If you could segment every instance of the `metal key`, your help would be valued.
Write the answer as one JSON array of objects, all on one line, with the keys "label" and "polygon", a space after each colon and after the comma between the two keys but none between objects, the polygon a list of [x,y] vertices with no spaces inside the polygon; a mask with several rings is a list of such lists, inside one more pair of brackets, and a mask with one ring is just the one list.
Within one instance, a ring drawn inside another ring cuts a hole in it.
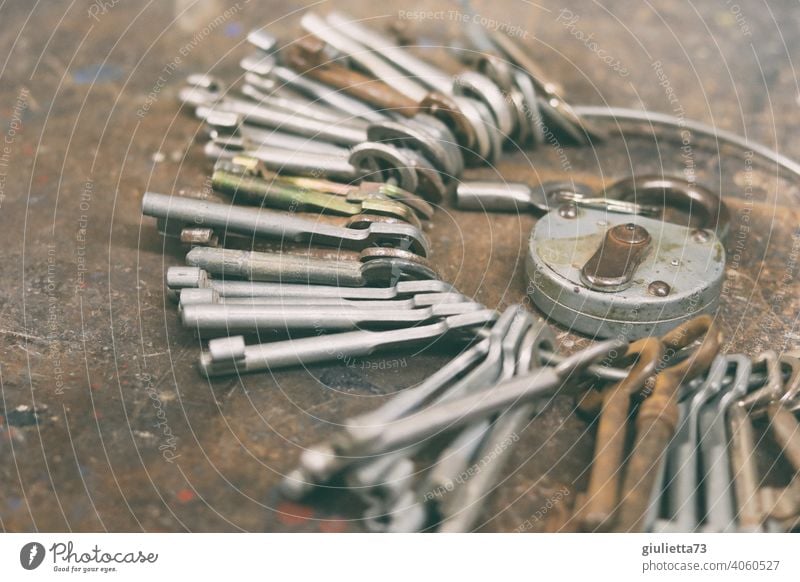
[{"label": "metal key", "polygon": [[369,121],[376,121],[387,118],[386,114],[373,108],[350,96],[334,89],[326,85],[278,64],[273,56],[262,52],[258,52],[247,56],[240,62],[240,66],[247,72],[264,77],[274,78],[281,86],[290,88],[351,116]]},{"label": "metal key", "polygon": [[456,204],[459,209],[467,210],[520,212],[532,208],[545,213],[566,203],[572,203],[577,206],[601,209],[619,213],[658,216],[661,212],[660,206],[644,205],[608,197],[596,197],[591,189],[584,184],[569,182],[550,181],[534,187],[524,183],[481,181],[465,181],[458,184]]},{"label": "metal key", "polygon": [[232,113],[238,115],[248,123],[328,142],[346,146],[352,146],[367,140],[365,127],[354,126],[352,122],[343,118],[335,119],[322,119],[301,115],[296,112],[265,107],[251,101],[226,96],[220,99],[218,95],[190,87],[181,92],[181,100],[197,107],[197,116],[203,118],[213,112]]},{"label": "metal key", "polygon": [[510,406],[539,399],[560,389],[568,391],[565,383],[580,374],[585,367],[608,355],[612,351],[625,347],[627,343],[620,340],[607,340],[596,344],[568,358],[559,366],[552,368],[543,368],[530,375],[518,377],[498,385],[492,389],[464,396],[445,403],[429,407],[410,417],[399,420],[381,433],[362,453],[378,454],[384,452],[393,451],[427,438],[437,433],[467,425],[487,416],[498,413]]},{"label": "metal key", "polygon": [[729,452],[729,440],[727,428],[727,415],[731,406],[746,394],[752,368],[751,359],[742,355],[725,355],[725,362],[728,369],[733,368],[733,382],[730,388],[723,393],[721,397],[701,411],[699,419],[699,430],[702,437],[700,441],[700,450],[704,471],[702,478],[705,491],[705,511],[703,531],[714,532],[733,531],[736,527],[736,504],[733,485],[733,474]]},{"label": "metal key", "polygon": [[[250,150],[269,147],[301,152],[335,156],[346,159],[349,152],[348,148],[330,143],[277,130],[272,130],[246,123],[242,116],[232,113],[203,109],[204,120],[209,129],[212,139],[227,138],[222,144],[230,143],[230,149],[236,148],[244,150]],[[239,142],[227,141],[231,138],[240,138]]]},{"label": "metal key", "polygon": [[608,389],[603,395],[602,407],[597,432],[594,457],[584,506],[579,511],[582,528],[588,531],[611,528],[615,513],[618,507],[621,481],[621,467],[624,459],[626,432],[631,405],[631,397],[642,388],[646,379],[653,374],[664,350],[662,342],[655,338],[644,338],[627,346],[626,357],[638,356],[638,360],[624,380]]},{"label": "metal key", "polygon": [[686,347],[699,338],[703,338],[702,344],[685,361],[662,370],[656,378],[652,394],[640,405],[636,420],[636,441],[626,468],[618,522],[616,528],[621,531],[640,531],[662,463],[665,451],[677,425],[678,405],[681,384],[707,370],[718,353],[722,338],[711,317],[704,315],[685,322],[664,336],[663,343],[671,349],[676,351]]},{"label": "metal key", "polygon": [[391,184],[368,182],[357,184],[342,183],[318,178],[282,175],[269,170],[257,160],[243,156],[238,156],[229,161],[225,160],[218,163],[215,168],[229,173],[250,176],[255,176],[271,183],[275,182],[299,189],[309,190],[338,196],[350,202],[356,202],[368,200],[385,200],[403,204],[414,211],[420,219],[429,219],[433,216],[434,208],[421,197]]},{"label": "metal key", "polygon": [[245,156],[256,159],[275,173],[345,181],[351,183],[360,180],[363,174],[349,161],[348,156],[338,153],[309,152],[293,147],[276,147],[261,145],[257,147],[249,147],[246,141],[233,138],[214,138],[204,146],[204,152],[207,157],[215,161],[232,159],[239,156]]},{"label": "metal key", "polygon": [[439,279],[431,264],[417,255],[400,249],[380,248],[366,249],[359,254],[360,260],[321,259],[303,255],[204,247],[190,249],[186,256],[187,263],[222,278],[236,277],[257,281],[275,281],[287,283],[307,283],[313,285],[327,285],[339,287],[388,286],[411,279]]},{"label": "metal key", "polygon": [[404,248],[423,256],[427,256],[429,245],[424,234],[412,226],[404,224],[372,223],[367,228],[359,229],[333,226],[284,214],[257,209],[147,192],[142,199],[142,214],[162,219],[168,229],[185,225],[201,225],[243,235],[260,236],[294,242],[306,242],[360,250],[372,246],[392,246]]},{"label": "metal key", "polygon": [[363,214],[370,214],[389,217],[404,221],[419,229],[421,225],[419,220],[410,207],[401,203],[383,199],[364,197],[352,199],[296,186],[277,180],[268,181],[258,177],[241,175],[217,168],[212,175],[212,187],[216,190],[233,196],[235,201],[242,199],[265,206],[293,211],[313,211],[348,216],[355,216]]},{"label": "metal key", "polygon": [[[481,364],[449,390],[437,401],[437,405],[451,401],[456,398],[473,393],[513,376],[513,370],[509,370],[508,360],[504,357],[508,350],[506,341],[514,343],[524,332],[523,326],[526,322],[528,315],[520,306],[513,306],[506,309],[501,315],[489,335],[491,343],[488,354]],[[453,482],[468,464],[474,450],[476,437],[475,427],[470,426],[457,435],[453,440],[441,453],[426,479],[426,489],[437,490]],[[508,372],[507,376],[503,376],[504,367]],[[486,421],[481,418],[480,425]],[[504,353],[504,343],[507,349]]]},{"label": "metal key", "polygon": [[454,288],[448,283],[435,279],[416,281],[401,281],[390,287],[343,287],[328,285],[310,285],[227,280],[210,278],[208,272],[198,267],[176,267],[168,267],[166,279],[167,285],[170,290],[179,292],[183,289],[211,289],[222,298],[326,298],[372,300],[387,300],[427,293],[455,293]]},{"label": "metal key", "polygon": [[373,300],[355,300],[336,297],[290,296],[268,297],[251,296],[243,297],[222,297],[214,288],[187,288],[180,291],[179,310],[188,305],[214,304],[237,305],[265,305],[282,306],[331,307],[335,306],[353,309],[380,309],[403,310],[415,309],[434,305],[462,303],[472,303],[469,299],[459,293],[420,293],[405,299]]},{"label": "metal key", "polygon": [[295,330],[342,331],[364,328],[388,328],[407,327],[428,322],[435,319],[479,310],[483,307],[479,303],[459,301],[455,303],[442,303],[414,309],[399,309],[391,307],[380,309],[367,309],[356,307],[318,305],[311,309],[303,305],[231,304],[189,304],[182,309],[182,324],[186,327],[195,330],[203,337],[244,333],[257,333],[272,330]]},{"label": "metal key", "polygon": [[448,317],[434,324],[387,331],[372,331],[364,330],[245,346],[243,336],[210,340],[208,350],[201,355],[200,371],[208,376],[236,374],[278,369],[300,365],[304,366],[334,360],[338,358],[367,356],[380,349],[392,348],[434,339],[449,332],[469,330],[489,323],[497,317],[493,310],[481,310]]},{"label": "metal key", "polygon": [[712,363],[704,382],[691,399],[680,402],[681,421],[667,452],[667,464],[670,468],[666,492],[671,515],[669,519],[658,520],[654,526],[655,531],[684,533],[695,531],[700,527],[699,502],[699,491],[700,475],[699,471],[701,439],[699,431],[699,417],[706,404],[718,394],[722,388],[722,382],[727,370],[728,362],[724,356],[718,356]]},{"label": "metal key", "polygon": [[313,12],[306,12],[301,19],[301,26],[308,32],[321,39],[341,53],[345,54],[362,68],[368,71],[377,78],[391,86],[413,101],[418,102],[425,98],[429,91],[418,81],[402,73],[390,63],[374,52],[366,49],[364,45],[344,33],[345,29],[340,22],[333,23],[327,22]]},{"label": "metal key", "polygon": [[[510,378],[513,374],[520,339],[530,324],[530,315],[519,306],[510,306],[500,317],[489,333],[490,343],[485,359],[460,381],[456,383],[432,402],[430,406],[437,406],[459,396],[493,384],[501,379],[498,375],[505,371]],[[428,515],[429,511],[421,509],[427,497],[424,491],[436,491],[457,479],[468,465],[480,441],[480,432],[486,429],[485,421],[480,421],[462,431],[440,455],[421,485],[423,493],[418,493],[413,502],[404,497],[394,505],[384,503],[384,511],[379,522],[388,531],[403,531],[398,528],[412,525],[410,515]],[[396,459],[396,462],[416,452],[426,444],[423,440],[408,448],[383,455],[381,459]],[[450,498],[444,498],[444,504],[439,503],[439,510],[444,512]],[[353,446],[358,446],[355,439],[351,439]],[[424,525],[420,522],[416,531]]]},{"label": "metal key", "polygon": [[[502,366],[502,342],[512,323],[520,314],[519,308],[515,306],[504,311],[488,333],[490,345],[485,357],[468,375],[435,398],[431,406],[435,406],[463,393],[475,384],[475,380],[481,378],[485,381],[477,385],[481,387],[496,380],[497,374]],[[357,427],[349,423],[342,438],[347,444],[347,449],[357,450],[372,441],[371,431],[383,431],[387,426]],[[435,487],[437,474],[445,467],[451,471],[444,470],[443,478],[448,479],[453,470],[460,471],[465,461],[457,448],[453,454],[443,453],[441,457],[445,460],[438,462],[426,480],[429,489]],[[424,442],[417,442],[413,446],[376,457],[374,462],[368,464],[383,467],[398,463],[403,463],[423,446]],[[374,527],[381,523],[388,529],[396,527],[392,514],[401,511],[406,514],[410,511],[417,515],[421,513],[408,507],[400,509],[384,504],[384,512],[377,511],[377,505],[374,505],[370,522]],[[413,392],[409,398],[414,399],[419,398],[421,392]],[[404,416],[404,421],[414,416],[413,412]],[[373,483],[379,490],[381,483]]]},{"label": "metal key", "polygon": [[[499,480],[500,472],[507,461],[512,449],[510,442],[519,439],[518,433],[523,429],[540,405],[534,402],[520,406],[501,415],[486,429],[480,447],[474,456],[475,459],[491,459],[457,491],[448,507],[449,511],[439,531],[444,532],[468,532],[476,523],[484,507],[483,503]],[[551,331],[540,321],[532,321],[521,341],[514,351],[514,370],[512,374],[522,375],[529,374],[543,364],[537,352],[540,346],[552,348],[555,343],[555,339]]]},{"label": "metal key", "polygon": [[[365,429],[372,430],[381,429],[388,424],[417,410],[428,400],[444,390],[456,377],[472,368],[487,355],[490,339],[484,339],[465,350],[417,386],[402,391],[378,409],[345,421],[345,434],[352,434]],[[398,458],[385,455],[378,457],[367,457],[351,456],[347,447],[339,447],[336,453],[332,452],[329,444],[325,443],[307,448],[301,456],[299,467],[286,476],[282,484],[282,490],[293,499],[298,499],[308,493],[314,485],[327,481],[336,473],[355,463],[365,463],[380,462],[382,466],[396,462]],[[351,436],[345,440],[350,443],[356,442]]]},{"label": "metal key", "polygon": [[233,113],[246,117],[243,111],[268,114],[274,112],[291,116],[300,120],[309,120],[339,125],[355,129],[365,129],[366,121],[352,118],[335,109],[296,94],[286,97],[277,92],[267,84],[253,78],[254,83],[245,82],[240,91],[252,101],[246,101],[229,95],[223,83],[213,76],[207,75],[190,75],[187,79],[187,85],[179,93],[179,99],[185,104],[194,106],[200,109],[209,109],[225,113]]},{"label": "metal key", "polygon": [[[389,42],[385,36],[379,34],[349,17],[335,11],[328,14],[325,23],[316,17],[311,24],[329,44],[336,46],[337,41],[341,50],[356,60],[364,53],[369,53],[369,61],[359,63],[377,77],[396,87],[392,79],[401,74],[405,84],[399,90],[417,102],[424,97],[424,92],[431,90],[439,94],[452,97],[459,109],[459,113],[468,120],[473,127],[468,133],[457,132],[461,145],[467,152],[477,147],[476,134],[486,130],[482,126],[494,125],[509,107],[505,101],[490,104],[497,109],[490,112],[486,104],[478,99],[458,95],[459,85],[453,81],[453,75],[415,56],[410,52]],[[325,25],[334,27],[344,40],[326,36]],[[478,152],[480,156],[493,158],[499,152],[497,147],[495,151],[485,150]],[[488,115],[484,116],[478,112],[485,108]],[[357,51],[353,56],[350,51]],[[406,82],[413,79],[412,83]]]}]

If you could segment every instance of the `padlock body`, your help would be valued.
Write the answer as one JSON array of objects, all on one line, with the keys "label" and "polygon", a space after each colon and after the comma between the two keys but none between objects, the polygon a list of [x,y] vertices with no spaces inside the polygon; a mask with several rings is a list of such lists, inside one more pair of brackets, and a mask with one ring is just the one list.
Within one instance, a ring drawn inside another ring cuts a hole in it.
[{"label": "padlock body", "polygon": [[[660,220],[587,208],[577,208],[576,212],[562,213],[554,209],[537,222],[530,236],[527,270],[530,281],[528,292],[537,307],[549,318],[575,332],[599,338],[619,337],[630,340],[653,335],[661,335],[688,319],[717,310],[725,272],[725,250],[720,240],[711,231],[700,231]],[[646,228],[652,239],[647,255],[637,266],[629,287],[615,292],[604,292],[590,289],[582,282],[581,270],[597,251],[611,227],[631,223]],[[665,296],[653,292],[665,290],[664,284],[669,288]]]}]

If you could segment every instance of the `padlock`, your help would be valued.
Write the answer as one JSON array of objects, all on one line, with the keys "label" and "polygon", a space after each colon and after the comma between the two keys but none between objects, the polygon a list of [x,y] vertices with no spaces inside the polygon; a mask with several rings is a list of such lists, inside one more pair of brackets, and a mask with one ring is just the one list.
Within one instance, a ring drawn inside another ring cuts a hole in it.
[{"label": "padlock", "polygon": [[719,221],[707,228],[680,225],[656,219],[567,204],[550,212],[538,221],[530,237],[527,270],[530,280],[529,293],[537,307],[548,317],[575,332],[601,338],[618,337],[630,340],[652,335],[660,336],[681,323],[702,314],[714,313],[718,307],[725,271],[725,249],[715,232],[723,232],[727,226]]}]

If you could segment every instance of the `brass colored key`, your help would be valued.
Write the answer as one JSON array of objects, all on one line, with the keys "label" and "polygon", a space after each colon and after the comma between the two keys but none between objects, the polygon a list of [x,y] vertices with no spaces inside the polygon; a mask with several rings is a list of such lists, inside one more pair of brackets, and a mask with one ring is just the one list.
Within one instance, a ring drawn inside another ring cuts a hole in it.
[{"label": "brass colored key", "polygon": [[660,372],[656,378],[653,392],[640,406],[636,421],[636,438],[633,451],[626,467],[618,522],[615,528],[619,531],[639,531],[642,521],[646,518],[647,509],[666,450],[678,423],[678,402],[681,384],[705,372],[709,367],[719,351],[722,337],[710,316],[704,315],[691,320],[679,326],[661,339],[667,348],[675,351],[685,348],[701,337],[704,341],[687,359]]},{"label": "brass colored key", "polygon": [[638,360],[626,378],[609,389],[604,395],[596,440],[595,452],[585,504],[579,512],[583,529],[589,531],[609,528],[619,499],[620,472],[624,457],[626,430],[631,403],[631,396],[641,388],[648,377],[654,373],[664,350],[663,343],[656,338],[644,338],[629,345],[626,356],[638,356]]},{"label": "brass colored key", "polygon": [[421,227],[419,219],[409,207],[399,202],[377,198],[364,197],[354,198],[330,194],[276,180],[271,181],[257,177],[238,174],[217,168],[212,175],[212,185],[215,190],[266,206],[294,211],[314,211],[349,216],[369,214],[393,218],[407,222],[418,228]]}]

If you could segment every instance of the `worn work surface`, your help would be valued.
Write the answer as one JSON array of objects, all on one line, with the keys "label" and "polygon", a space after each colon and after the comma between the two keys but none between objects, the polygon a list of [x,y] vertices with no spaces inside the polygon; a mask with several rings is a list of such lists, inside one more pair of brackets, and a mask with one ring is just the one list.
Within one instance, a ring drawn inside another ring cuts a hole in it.
[{"label": "worn work surface", "polygon": [[[200,342],[178,326],[175,309],[164,294],[163,270],[182,261],[179,247],[162,243],[152,220],[139,218],[142,191],[203,192],[209,166],[194,141],[202,126],[176,105],[176,93],[186,73],[207,71],[233,79],[249,27],[275,20],[270,29],[287,39],[296,32],[296,3],[281,1],[223,4],[175,2],[46,2],[9,2],[0,7],[0,117],[3,142],[0,151],[0,233],[4,258],[0,263],[0,530],[218,531],[358,531],[358,506],[332,494],[302,506],[283,501],[274,488],[305,446],[330,436],[343,418],[374,407],[390,393],[416,383],[441,364],[447,353],[418,356],[402,353],[297,371],[207,382],[194,369]],[[546,71],[561,83],[572,102],[652,108],[710,122],[773,146],[792,158],[800,158],[798,90],[789,55],[800,52],[796,3],[787,0],[730,11],[724,2],[632,4],[621,0],[595,4],[568,1],[570,15],[557,2],[546,0],[540,8],[527,2],[475,3],[480,15],[516,26]],[[468,178],[502,176],[531,183],[571,175],[595,185],[637,172],[695,172],[701,182],[724,193],[732,208],[728,279],[720,315],[730,350],[786,349],[797,345],[798,183],[733,149],[722,154],[696,144],[686,153],[678,141],[614,140],[595,148],[508,153],[496,169],[469,170]],[[540,530],[549,511],[563,511],[584,485],[594,429],[571,414],[571,403],[565,398],[527,427],[512,455],[508,479],[487,505],[485,531]],[[456,212],[449,205],[439,210],[429,230],[436,262],[445,278],[487,305],[498,308],[525,299],[524,250],[534,217]],[[359,16],[380,16],[378,27],[400,16],[425,43],[459,30],[457,3],[388,2],[381,15],[367,13],[369,3],[350,1],[335,5]],[[557,330],[567,350],[587,343]]]}]

